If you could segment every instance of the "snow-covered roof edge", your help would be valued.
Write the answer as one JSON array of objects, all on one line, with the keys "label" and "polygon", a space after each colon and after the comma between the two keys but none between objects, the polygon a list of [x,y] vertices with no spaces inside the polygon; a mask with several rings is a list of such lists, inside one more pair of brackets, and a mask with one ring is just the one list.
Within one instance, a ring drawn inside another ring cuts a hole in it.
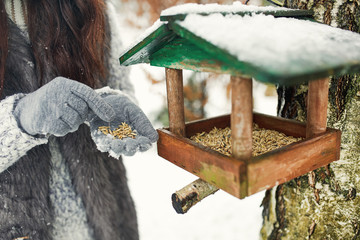
[{"label": "snow-covered roof edge", "polygon": [[128,46],[121,52],[120,56],[123,56],[132,49],[148,37],[154,32],[162,26],[166,24],[166,22],[162,22],[158,19],[153,25],[148,28],[140,35]]},{"label": "snow-covered roof edge", "polygon": [[161,16],[165,16],[181,14],[201,13],[205,12],[210,13],[226,12],[230,13],[241,12],[248,12],[271,11],[298,11],[295,9],[291,9],[282,7],[264,6],[245,5],[238,1],[236,1],[232,4],[228,5],[221,5],[216,3],[210,4],[201,4],[191,3],[179,5],[166,9],[161,12]]}]

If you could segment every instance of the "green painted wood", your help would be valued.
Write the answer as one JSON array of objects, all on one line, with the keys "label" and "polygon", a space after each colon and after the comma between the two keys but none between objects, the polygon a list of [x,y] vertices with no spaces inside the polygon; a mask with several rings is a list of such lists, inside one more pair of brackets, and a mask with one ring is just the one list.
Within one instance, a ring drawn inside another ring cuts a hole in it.
[{"label": "green painted wood", "polygon": [[[185,40],[183,42],[189,42],[188,44],[174,45],[166,50],[172,52],[165,55],[157,55],[156,62],[156,66],[165,66],[170,67],[182,69],[182,68],[192,70],[201,71],[206,69],[208,72],[223,73],[229,73],[236,76],[237,75],[248,76],[253,77],[262,82],[288,84],[289,82],[286,76],[280,76],[274,75],[270,72],[264,70],[249,63],[241,62],[237,58],[226,51],[199,37],[181,26],[175,22],[169,23],[171,29]],[[214,66],[214,64],[207,64],[211,61],[203,61],[206,57],[210,57],[222,65],[218,66]],[[192,53],[194,46],[203,51],[198,51],[191,55],[184,54],[184,52],[188,53]],[[300,77],[292,82],[303,82],[304,77]],[[182,54],[183,53],[182,59],[176,58]],[[185,50],[189,45],[192,49]],[[150,63],[155,65],[155,61]],[[193,63],[194,66],[188,66]],[[174,52],[179,51],[179,54]],[[184,61],[187,57],[188,59]]]},{"label": "green painted wood", "polygon": [[[314,12],[311,10],[297,10],[289,9],[288,11],[284,10],[277,11],[271,10],[250,11],[228,12],[197,12],[196,14],[202,15],[205,16],[216,13],[221,14],[225,16],[230,14],[243,16],[247,15],[258,14],[271,15],[277,17],[285,17],[304,18],[308,18],[312,19],[313,17]],[[160,18],[161,21],[167,21],[172,22],[176,20],[180,20],[181,21],[185,19],[188,14],[184,13],[186,14],[166,15],[161,15]]]},{"label": "green painted wood", "polygon": [[[212,72],[219,73],[219,69],[224,70],[224,73],[229,73],[233,75],[237,75],[250,76],[261,82],[285,85],[293,85],[307,82],[313,80],[315,80],[333,75],[342,75],[352,73],[360,73],[360,64],[355,64],[350,66],[345,64],[334,68],[326,68],[317,70],[313,72],[304,72],[300,75],[296,74],[282,74],[274,72],[270,69],[264,69],[247,62],[240,62],[237,58],[226,51],[199,37],[181,26],[175,22],[169,23],[171,29],[178,35],[185,39],[184,42],[188,41],[216,59],[222,62],[223,65],[215,68],[211,68],[207,67],[207,71]],[[198,65],[190,68],[186,64],[182,64],[179,62],[176,68],[197,69],[201,72],[202,66]],[[169,60],[172,58],[167,58],[162,61],[176,61],[174,60]],[[197,62],[188,60],[187,62]],[[202,63],[202,61],[198,61],[198,63]],[[185,56],[182,58],[186,58],[186,54]],[[160,67],[160,64],[156,65]]]},{"label": "green painted wood", "polygon": [[271,69],[257,66],[250,62],[240,62],[237,57],[231,55],[228,51],[217,46],[196,35],[180,25],[181,21],[171,22],[160,26],[132,48],[120,57],[120,64],[126,66],[141,63],[149,63],[154,66],[164,67],[178,69],[187,69],[197,71],[202,71],[252,77],[261,82],[285,85],[294,85],[334,75],[342,75],[360,72],[360,62],[354,62],[350,64],[337,65],[336,67],[325,67],[309,71],[305,69],[301,74],[277,72]]},{"label": "green painted wood", "polygon": [[164,67],[176,69],[184,69],[202,72],[213,72],[221,74],[225,73],[235,75],[239,75],[240,73],[238,70],[226,64],[222,59],[211,53],[205,51],[189,41],[181,37],[177,37],[155,53],[151,55],[150,60],[150,64],[153,66]]},{"label": "green painted wood", "polygon": [[[241,75],[245,75],[250,72],[249,76],[256,74],[262,79],[268,79],[272,77],[260,69],[252,66],[249,64],[240,63],[236,58],[220,49],[210,43],[201,41],[203,39],[199,39],[195,36],[186,36],[195,39],[196,44],[184,38],[178,37],[174,39],[165,46],[150,56],[150,64],[153,66],[164,67],[176,69],[184,69],[202,72],[211,72],[221,74],[230,74],[236,76]],[[181,29],[185,32],[187,29]],[[186,33],[192,35],[189,31]],[[209,50],[207,52],[203,49]]]},{"label": "green painted wood", "polygon": [[[169,29],[166,23],[155,30],[128,51],[123,54],[120,58],[120,64],[126,66],[132,65],[140,63],[149,63],[151,55],[171,41],[177,35]],[[287,11],[259,11],[255,13],[263,13],[267,15],[281,16],[311,18],[313,17],[313,12],[310,10],[291,10]],[[182,15],[166,16],[161,16],[160,19],[167,19],[173,21],[179,19],[183,19],[186,17],[186,13]],[[243,15],[250,14],[254,14],[254,12],[238,12],[235,14]],[[207,13],[200,13],[205,15]],[[228,13],[222,13],[225,15]]]},{"label": "green painted wood", "polygon": [[165,24],[159,27],[138,43],[128,51],[123,54],[120,58],[120,64],[126,66],[132,65],[140,63],[150,63],[149,57],[155,52],[160,49],[173,39],[176,35],[167,28],[169,27]]}]

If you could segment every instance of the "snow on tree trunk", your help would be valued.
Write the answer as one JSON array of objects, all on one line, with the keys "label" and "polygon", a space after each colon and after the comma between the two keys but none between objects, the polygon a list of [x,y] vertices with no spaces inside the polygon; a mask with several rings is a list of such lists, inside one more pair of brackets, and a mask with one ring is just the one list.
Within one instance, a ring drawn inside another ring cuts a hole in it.
[{"label": "snow on tree trunk", "polygon": [[[332,77],[330,85],[329,96],[328,126],[342,130],[341,156],[340,160],[322,168],[277,187],[267,192],[263,202],[263,214],[264,222],[260,237],[264,239],[360,239],[360,196],[356,193],[360,191],[360,83],[360,77],[352,75],[338,78]],[[333,26],[353,31],[360,32],[360,0],[318,0],[314,1],[294,0],[288,0],[287,5],[292,8],[307,9],[313,9],[317,20]],[[279,99],[278,112],[282,117],[293,118],[302,121],[306,120],[306,104],[307,86],[299,86],[295,87],[278,87]]]}]

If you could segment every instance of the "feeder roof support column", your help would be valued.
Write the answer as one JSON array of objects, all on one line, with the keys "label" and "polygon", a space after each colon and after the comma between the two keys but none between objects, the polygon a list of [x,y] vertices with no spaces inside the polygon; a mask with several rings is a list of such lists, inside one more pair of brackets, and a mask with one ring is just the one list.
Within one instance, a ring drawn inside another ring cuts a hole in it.
[{"label": "feeder roof support column", "polygon": [[232,132],[232,152],[234,157],[240,160],[247,162],[251,159],[252,153],[252,135],[253,113],[252,85],[252,79],[243,77],[237,77],[231,76],[232,100],[231,126]]},{"label": "feeder roof support column", "polygon": [[177,135],[181,136],[185,136],[185,124],[184,107],[183,84],[183,75],[182,70],[173,69],[165,68],[166,76],[167,98],[168,107],[169,121],[169,125],[170,131]]},{"label": "feeder roof support column", "polygon": [[307,118],[306,133],[306,137],[309,138],[313,137],[326,131],[327,123],[327,108],[328,102],[329,82],[329,78],[320,79],[315,81],[310,81],[309,86],[307,102]]},{"label": "feeder roof support column", "polygon": [[[252,158],[252,135],[253,113],[252,85],[252,80],[251,78],[231,76],[232,100],[231,122],[232,136],[232,154],[235,158],[248,164]],[[244,198],[248,195],[248,191],[247,170],[243,168],[240,174],[240,198]]]}]

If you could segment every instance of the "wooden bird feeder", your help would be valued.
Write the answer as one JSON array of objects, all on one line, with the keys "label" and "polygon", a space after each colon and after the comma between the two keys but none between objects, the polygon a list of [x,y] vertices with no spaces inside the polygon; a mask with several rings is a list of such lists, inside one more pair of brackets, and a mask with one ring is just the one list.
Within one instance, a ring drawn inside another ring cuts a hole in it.
[{"label": "wooden bird feeder", "polygon": [[[197,6],[196,13],[163,13],[157,23],[146,33],[144,37],[121,56],[120,63],[126,66],[139,63],[150,63],[151,65],[165,68],[169,117],[169,128],[159,129],[158,154],[165,159],[238,198],[242,198],[285,182],[339,159],[341,131],[326,127],[327,113],[329,76],[360,71],[360,55],[336,58],[327,54],[335,49],[323,49],[322,45],[336,46],[344,51],[355,41],[360,42],[360,36],[309,20],[313,16],[311,11],[296,10],[280,8],[276,9],[263,7],[251,8],[243,7],[238,11],[205,11]],[[185,123],[184,112],[183,83],[182,69],[211,72],[231,75],[232,101],[232,114],[193,122]],[[254,113],[252,105],[252,78],[262,82],[283,85],[292,85],[309,82],[309,89],[307,103],[307,124],[291,120]],[[256,157],[252,157],[252,122],[257,123],[261,128],[272,129],[291,136],[305,138],[303,140]],[[188,137],[203,131],[208,132],[214,127],[223,128],[229,126],[232,130],[232,157],[226,156],[192,141]],[[309,35],[294,34],[287,32],[301,25],[315,35],[320,31],[320,38],[328,28],[333,38],[322,37],[318,43]],[[252,49],[246,48],[243,37],[250,37],[250,41],[257,41]],[[237,30],[239,41],[227,36]],[[216,41],[219,34],[223,36],[225,44]],[[287,45],[280,42],[283,38],[293,42]],[[356,48],[352,45],[351,50],[360,52],[360,44]],[[264,34],[264,39],[260,40],[261,35],[251,38],[255,34]],[[347,33],[352,41],[344,41]],[[261,33],[270,29],[273,34]],[[312,45],[312,49],[305,49],[306,45]],[[255,26],[263,26],[257,32]],[[283,50],[278,44],[286,45]],[[211,25],[214,20],[216,26]]]}]

